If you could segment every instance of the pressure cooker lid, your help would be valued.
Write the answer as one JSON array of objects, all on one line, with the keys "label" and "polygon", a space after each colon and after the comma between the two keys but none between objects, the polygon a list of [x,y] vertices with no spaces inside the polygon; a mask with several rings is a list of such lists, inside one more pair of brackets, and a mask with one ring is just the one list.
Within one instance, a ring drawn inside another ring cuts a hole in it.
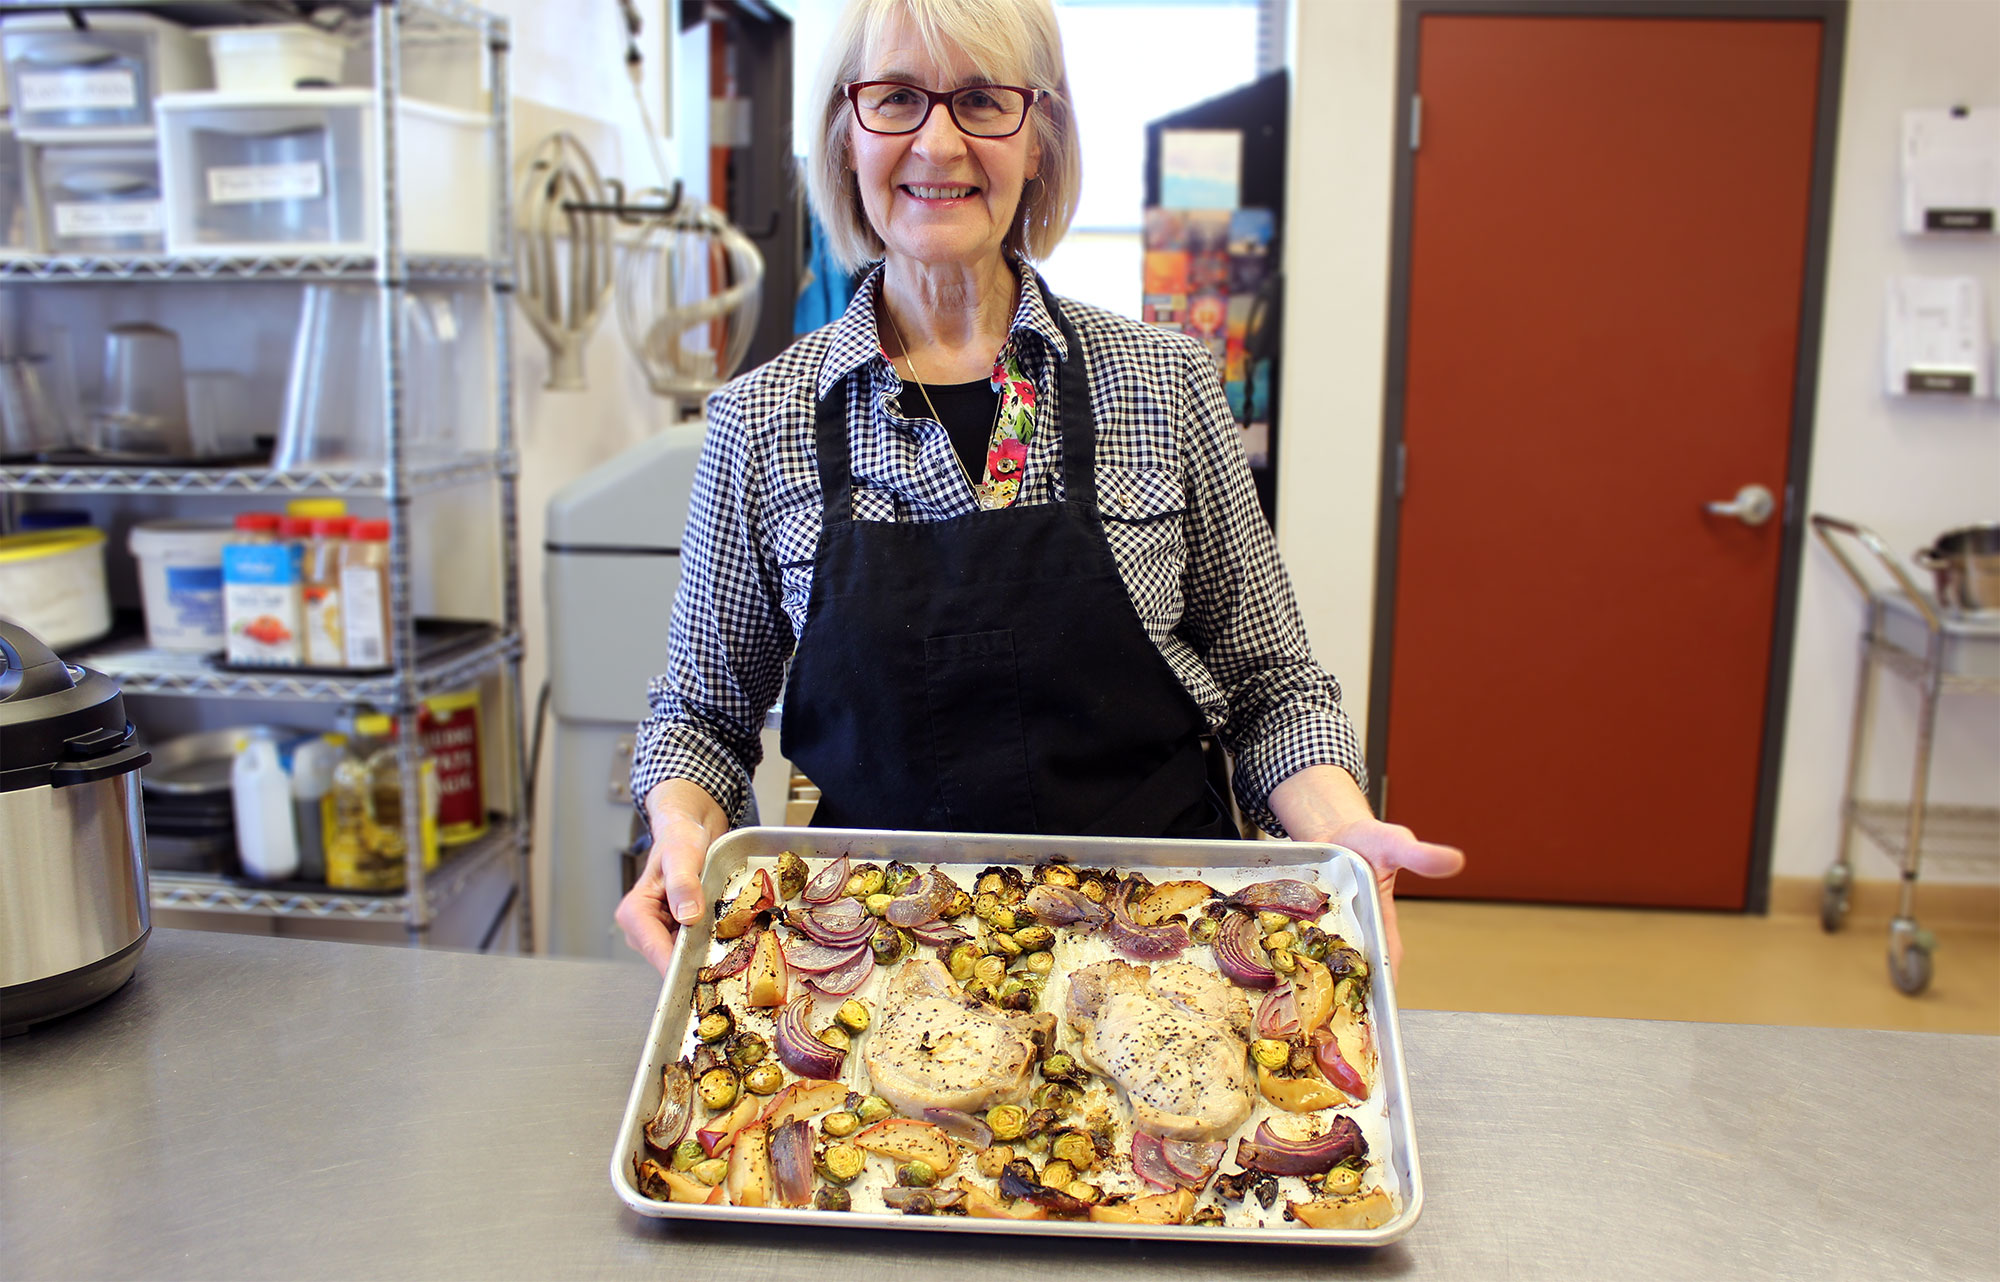
[{"label": "pressure cooker lid", "polygon": [[145,764],[147,755],[130,751],[134,732],[127,721],[118,684],[101,673],[66,664],[38,638],[17,624],[0,621],[0,790],[4,792],[50,784],[60,786],[127,771]]}]

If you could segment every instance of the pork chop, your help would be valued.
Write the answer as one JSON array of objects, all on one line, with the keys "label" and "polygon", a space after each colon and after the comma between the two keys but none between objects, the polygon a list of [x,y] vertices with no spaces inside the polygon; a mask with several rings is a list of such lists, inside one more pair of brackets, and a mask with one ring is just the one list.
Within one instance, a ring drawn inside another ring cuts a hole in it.
[{"label": "pork chop", "polygon": [[1251,1021],[1246,999],[1230,985],[1184,962],[1151,968],[1113,959],[1082,968],[1070,975],[1066,1015],[1079,1033],[1078,1057],[1125,1090],[1137,1127],[1164,1140],[1211,1141],[1229,1136],[1246,1120],[1254,1103],[1244,1035]]},{"label": "pork chop", "polygon": [[890,980],[883,998],[884,1017],[868,1038],[864,1057],[874,1091],[907,1116],[920,1117],[926,1107],[975,1112],[999,1103],[1016,1103],[1027,1097],[1040,1043],[1053,1032],[1054,1016],[1013,1013],[988,1006],[960,991],[940,961],[905,962]]}]

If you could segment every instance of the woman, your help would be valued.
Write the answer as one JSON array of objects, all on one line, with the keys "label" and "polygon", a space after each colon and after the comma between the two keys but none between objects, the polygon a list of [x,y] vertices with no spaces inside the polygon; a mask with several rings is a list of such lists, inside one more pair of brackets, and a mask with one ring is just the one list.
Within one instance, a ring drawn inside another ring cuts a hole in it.
[{"label": "woman", "polygon": [[1225,806],[1208,790],[1200,739],[1213,730],[1234,756],[1236,798],[1263,829],[1303,840],[1340,842],[1369,859],[1382,889],[1391,958],[1400,953],[1389,894],[1398,868],[1449,876],[1463,856],[1372,818],[1359,783],[1365,772],[1333,678],[1315,665],[1209,356],[1200,343],[1050,295],[1026,259],[1048,253],[1066,229],[1079,187],[1078,151],[1058,30],[1047,0],[851,0],[821,72],[821,141],[809,169],[810,196],[845,267],[878,260],[843,317],[715,393],[686,535],[666,673],[654,682],[632,774],[655,838],[647,867],[616,913],[630,943],[664,972],[674,924],[698,919],[705,849],[744,813],[765,712],[784,688],[783,751],[822,791],[815,822],[834,826],[1190,837],[1234,836]]}]

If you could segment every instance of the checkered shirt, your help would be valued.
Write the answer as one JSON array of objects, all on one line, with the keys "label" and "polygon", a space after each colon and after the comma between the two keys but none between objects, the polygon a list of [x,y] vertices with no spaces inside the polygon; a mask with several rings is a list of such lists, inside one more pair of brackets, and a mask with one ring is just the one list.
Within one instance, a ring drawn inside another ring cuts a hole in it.
[{"label": "checkered shirt", "polygon": [[[901,381],[880,350],[875,322],[880,267],[858,289],[844,316],[710,395],[672,614],[667,670],[649,684],[650,715],[639,726],[631,789],[640,801],[664,778],[698,783],[739,823],[745,814],[767,709],[779,699],[789,659],[805,626],[822,511],[815,438],[815,404],[839,380],[846,380],[855,520],[911,522],[970,516],[977,508],[945,430],[925,416],[905,417]],[[1236,797],[1247,815],[1267,832],[1284,833],[1267,804],[1272,787],[1307,765],[1337,764],[1365,785],[1365,768],[1334,677],[1316,664],[1209,353],[1201,343],[1075,301],[1062,306],[1082,341],[1097,424],[1097,486],[1103,523],[1124,583],[1148,634],[1234,759]],[[1020,504],[1061,501],[1059,360],[1073,359],[1026,265],[1011,334],[1044,410],[1029,447]]]}]

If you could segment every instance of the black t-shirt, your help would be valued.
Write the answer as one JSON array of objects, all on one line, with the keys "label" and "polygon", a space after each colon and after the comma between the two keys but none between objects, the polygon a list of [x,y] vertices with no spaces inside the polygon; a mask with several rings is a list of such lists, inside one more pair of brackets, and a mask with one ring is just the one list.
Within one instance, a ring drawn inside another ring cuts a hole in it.
[{"label": "black t-shirt", "polygon": [[[906,379],[900,407],[906,416],[928,416],[933,405],[971,481],[975,486],[984,479],[987,455],[999,397],[987,377],[970,382],[958,384],[924,384],[921,392]],[[930,401],[923,399],[927,390]]]}]

